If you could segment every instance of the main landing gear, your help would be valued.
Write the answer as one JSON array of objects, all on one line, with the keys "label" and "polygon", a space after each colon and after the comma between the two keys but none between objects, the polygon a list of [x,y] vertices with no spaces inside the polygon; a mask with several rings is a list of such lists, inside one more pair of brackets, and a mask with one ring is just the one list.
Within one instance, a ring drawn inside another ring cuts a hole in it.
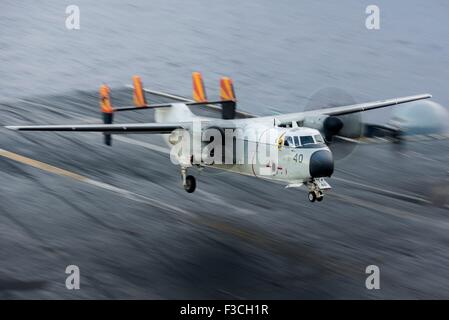
[{"label": "main landing gear", "polygon": [[318,178],[316,179],[311,179],[307,184],[308,190],[309,188],[308,198],[310,202],[314,202],[316,201],[320,202],[323,200],[324,196],[323,190],[326,190],[331,189],[330,185],[322,178]]},{"label": "main landing gear", "polygon": [[195,191],[196,187],[196,181],[195,177],[191,175],[187,175],[187,170],[186,168],[182,168],[181,171],[182,179],[184,188],[188,193],[192,193]]}]

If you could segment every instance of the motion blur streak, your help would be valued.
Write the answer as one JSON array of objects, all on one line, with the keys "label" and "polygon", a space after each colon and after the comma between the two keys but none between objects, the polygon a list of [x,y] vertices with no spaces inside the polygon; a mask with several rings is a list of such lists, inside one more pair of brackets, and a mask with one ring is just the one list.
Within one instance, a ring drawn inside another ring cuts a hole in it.
[{"label": "motion blur streak", "polygon": [[[210,298],[370,297],[373,293],[364,288],[364,270],[368,264],[378,264],[382,269],[383,288],[376,294],[382,297],[449,297],[449,292],[438,284],[449,275],[442,261],[449,260],[444,244],[448,239],[447,207],[432,207],[433,191],[447,189],[447,141],[407,142],[400,153],[395,152],[391,144],[360,145],[349,158],[336,163],[336,179],[332,179],[334,190],[329,196],[329,203],[312,204],[299,200],[305,193],[254,179],[204,170],[198,177],[201,192],[189,197],[179,188],[180,178],[159,138],[137,135],[120,138],[113,148],[103,146],[101,134],[43,134],[39,136],[19,134],[0,127],[2,155],[25,161],[0,160],[0,235],[2,243],[0,274],[3,278],[45,282],[45,287],[24,291],[17,285],[0,292],[1,297],[74,297],[58,283],[68,261],[80,267],[85,286],[75,297]],[[100,121],[95,91],[78,91],[56,96],[30,97],[20,101],[0,103],[1,124],[84,122]],[[119,115],[122,122],[152,121],[152,112],[138,112]],[[132,89],[112,89],[114,100],[122,106],[132,100]],[[65,179],[44,170],[27,170],[28,164],[72,174],[77,179]],[[403,269],[420,276],[420,281],[410,282]],[[194,108],[198,114],[214,112],[206,108]],[[162,103],[163,99],[149,95],[151,101]]]},{"label": "motion blur streak", "polygon": [[163,203],[154,199],[131,192],[111,185],[87,178],[75,173],[26,157],[1,149],[0,150],[0,155],[9,159],[46,171],[62,176],[64,176],[96,186],[116,193],[126,197],[130,199],[149,204],[158,207],[162,209],[167,209],[179,213],[185,214],[192,215],[186,211],[174,206]]}]

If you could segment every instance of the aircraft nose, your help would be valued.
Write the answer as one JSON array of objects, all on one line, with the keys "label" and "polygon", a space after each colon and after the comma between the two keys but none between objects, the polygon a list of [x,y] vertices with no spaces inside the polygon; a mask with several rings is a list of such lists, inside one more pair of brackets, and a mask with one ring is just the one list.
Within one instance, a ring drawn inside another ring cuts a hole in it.
[{"label": "aircraft nose", "polygon": [[309,169],[311,177],[315,178],[324,177],[329,177],[332,175],[334,168],[333,158],[331,152],[326,150],[321,150],[314,152],[311,156],[310,160]]}]

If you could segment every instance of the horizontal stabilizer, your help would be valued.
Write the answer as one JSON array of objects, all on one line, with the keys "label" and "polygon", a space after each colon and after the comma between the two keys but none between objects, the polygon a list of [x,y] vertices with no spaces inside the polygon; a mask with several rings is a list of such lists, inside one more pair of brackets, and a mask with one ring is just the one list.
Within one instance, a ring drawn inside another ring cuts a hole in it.
[{"label": "horizontal stabilizer", "polygon": [[[194,103],[196,102],[188,98],[170,93],[154,90],[147,88],[142,89],[149,94],[160,97],[171,99],[177,102],[186,102],[188,106],[190,103]],[[247,112],[239,110],[235,110],[235,114],[236,118],[240,119],[247,118],[257,118],[258,116],[254,114]],[[201,105],[206,105],[209,107],[218,111],[222,108],[218,106],[217,106],[212,102],[209,102],[205,103],[201,103]],[[129,88],[132,88],[132,85],[125,85]],[[130,110],[134,110],[136,109],[132,109]],[[124,108],[119,108],[122,109]],[[121,110],[116,110],[119,111]]]},{"label": "horizontal stabilizer", "polygon": [[[151,109],[164,108],[168,108],[172,106],[172,103],[161,103],[163,104],[158,104],[148,105],[140,107],[135,107],[131,106],[127,107],[113,108],[113,112],[130,111],[134,110]],[[234,101],[225,101],[219,100],[221,101],[215,101],[195,102],[189,102],[183,103],[188,106],[209,105],[222,105],[229,102],[230,103],[234,103]],[[173,102],[176,103],[180,103],[178,102]]]}]

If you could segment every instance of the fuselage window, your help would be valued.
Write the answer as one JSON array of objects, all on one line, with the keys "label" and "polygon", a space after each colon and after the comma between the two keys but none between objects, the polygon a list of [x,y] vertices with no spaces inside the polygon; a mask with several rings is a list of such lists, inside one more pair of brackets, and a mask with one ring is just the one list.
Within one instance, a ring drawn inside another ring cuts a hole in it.
[{"label": "fuselage window", "polygon": [[314,144],[314,141],[312,136],[301,136],[300,139],[301,139],[301,143],[303,146],[309,144]]},{"label": "fuselage window", "polygon": [[295,145],[296,147],[300,147],[300,144],[298,136],[294,136]]}]

